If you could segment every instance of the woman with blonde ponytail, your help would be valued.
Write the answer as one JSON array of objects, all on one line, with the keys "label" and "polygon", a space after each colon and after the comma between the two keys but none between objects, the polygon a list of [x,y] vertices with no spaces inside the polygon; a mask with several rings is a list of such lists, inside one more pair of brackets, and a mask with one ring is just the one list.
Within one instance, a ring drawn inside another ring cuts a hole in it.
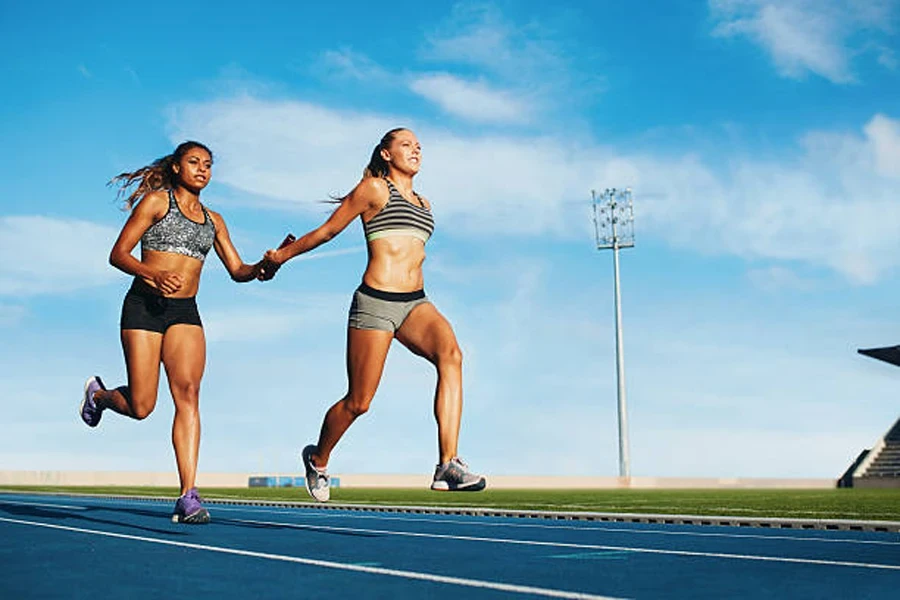
[{"label": "woman with blonde ponytail", "polygon": [[330,498],[329,483],[326,467],[333,449],[355,419],[367,411],[376,392],[390,346],[394,339],[435,365],[437,378],[433,407],[438,429],[438,459],[430,489],[442,491],[477,491],[486,488],[485,478],[472,472],[458,456],[458,441],[462,410],[462,355],[451,325],[425,296],[422,264],[425,259],[425,245],[435,228],[430,203],[413,190],[413,179],[420,169],[421,148],[413,131],[398,127],[387,132],[373,151],[360,183],[344,197],[325,223],[288,245],[266,253],[260,279],[269,279],[283,263],[332,239],[357,217],[361,219],[368,246],[368,264],[351,303],[348,323],[347,346],[348,391],[325,415],[317,444],[305,446],[301,454],[305,469],[307,490],[314,499],[325,502]]},{"label": "woman with blonde ponytail", "polygon": [[[209,522],[209,512],[203,507],[195,486],[200,440],[199,390],[205,366],[205,337],[195,298],[206,255],[212,247],[235,282],[249,282],[260,276],[262,261],[252,265],[243,262],[233,244],[222,216],[201,203],[199,195],[211,180],[212,152],[200,142],[187,141],[179,145],[173,153],[133,172],[122,173],[109,183],[117,185],[130,214],[111,250],[109,263],[134,278],[125,297],[120,320],[120,336],[127,369],[127,384],[108,390],[98,375],[87,378],[80,407],[81,418],[90,427],[97,427],[106,408],[136,420],[147,418],[156,406],[161,362],[164,366],[175,407],[172,437],[181,489],[172,517],[175,522],[198,524]],[[131,254],[139,241],[141,245],[140,259]]]}]

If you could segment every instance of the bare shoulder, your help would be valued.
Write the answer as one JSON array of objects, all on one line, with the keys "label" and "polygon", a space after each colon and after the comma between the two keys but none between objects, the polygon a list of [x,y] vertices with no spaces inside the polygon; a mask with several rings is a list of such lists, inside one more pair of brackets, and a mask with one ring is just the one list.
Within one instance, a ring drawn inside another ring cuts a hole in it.
[{"label": "bare shoulder", "polygon": [[389,190],[386,182],[381,177],[365,177],[357,184],[352,193],[354,201],[370,206],[381,206],[386,203],[389,197]]},{"label": "bare shoulder", "polygon": [[224,225],[224,219],[220,213],[212,209],[205,205],[203,205],[204,208],[217,227],[223,225]]},{"label": "bare shoulder", "polygon": [[431,208],[431,204],[429,200],[424,196],[420,194],[416,193],[416,197],[423,203],[424,207],[430,210]]},{"label": "bare shoulder", "polygon": [[133,212],[160,218],[168,211],[169,203],[168,193],[164,190],[159,190],[145,194],[133,208]]}]

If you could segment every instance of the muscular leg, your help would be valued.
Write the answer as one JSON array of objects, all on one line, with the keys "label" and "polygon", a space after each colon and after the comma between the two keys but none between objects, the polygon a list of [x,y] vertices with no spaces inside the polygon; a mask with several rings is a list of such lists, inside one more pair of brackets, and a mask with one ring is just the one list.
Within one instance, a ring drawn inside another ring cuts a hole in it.
[{"label": "muscular leg", "polygon": [[422,303],[411,311],[397,332],[396,338],[413,352],[425,358],[437,368],[437,382],[434,400],[434,414],[438,428],[439,463],[444,464],[457,455],[462,409],[462,354],[451,326],[431,303]]},{"label": "muscular leg", "polygon": [[205,366],[205,336],[202,328],[198,326],[180,324],[169,327],[164,337],[162,347],[162,357],[175,407],[175,412],[172,430],[172,439],[180,481],[182,495],[194,487],[198,461],[201,429],[199,409],[199,390]]},{"label": "muscular leg", "polygon": [[109,390],[100,390],[94,396],[95,401],[103,408],[109,408],[123,415],[140,420],[145,418],[154,410],[157,398],[163,335],[156,332],[144,330],[127,329],[121,331],[121,341],[125,357],[128,383],[124,386]]},{"label": "muscular leg", "polygon": [[364,330],[350,327],[348,331],[347,344],[348,393],[329,409],[323,421],[317,446],[317,451],[312,457],[313,463],[320,468],[327,465],[332,450],[355,419],[367,411],[377,389],[393,336],[393,332],[378,330]]}]

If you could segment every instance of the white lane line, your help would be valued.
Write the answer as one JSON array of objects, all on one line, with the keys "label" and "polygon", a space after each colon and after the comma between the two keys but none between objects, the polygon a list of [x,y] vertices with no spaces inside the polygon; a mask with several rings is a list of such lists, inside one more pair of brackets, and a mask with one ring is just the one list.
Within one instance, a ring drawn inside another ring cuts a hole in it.
[{"label": "white lane line", "polygon": [[333,569],[396,577],[408,579],[517,593],[578,600],[622,600],[616,598],[591,594],[473,579],[460,578],[420,572],[384,568],[268,553],[199,544],[80,528],[0,517],[0,522],[31,526],[124,539],[241,556],[267,559]]},{"label": "white lane line", "polygon": [[[581,531],[592,532],[598,531],[605,532],[668,535],[672,536],[703,537],[789,541],[803,541],[868,545],[900,546],[900,541],[868,540],[861,540],[849,538],[835,538],[808,536],[774,535],[703,532],[669,531],[657,529],[638,529],[592,525],[577,526],[573,525],[547,525],[527,523],[499,523],[495,522],[431,518],[425,516],[417,518],[411,517],[397,517],[377,515],[345,514],[330,513],[332,514],[303,514],[314,519],[334,518],[365,519],[384,521],[449,524],[476,525],[480,527],[510,528]],[[213,505],[216,512],[223,511],[264,513],[287,516],[296,515],[296,509],[258,509],[254,507],[240,508],[217,506]]]},{"label": "white lane line", "polygon": [[74,510],[86,510],[86,507],[61,504],[45,503],[39,503],[19,501],[11,501],[3,499],[0,499],[0,505],[9,505],[30,506],[43,507],[62,508]]},{"label": "white lane line", "polygon": [[483,542],[505,544],[562,548],[573,548],[595,550],[617,550],[641,553],[718,558],[773,562],[849,567],[900,571],[900,564],[865,563],[848,561],[755,555],[634,547],[527,540],[427,533],[410,532],[316,525],[238,519],[233,520],[253,524],[275,526],[309,530],[332,531],[346,533],[360,533],[425,538]]}]

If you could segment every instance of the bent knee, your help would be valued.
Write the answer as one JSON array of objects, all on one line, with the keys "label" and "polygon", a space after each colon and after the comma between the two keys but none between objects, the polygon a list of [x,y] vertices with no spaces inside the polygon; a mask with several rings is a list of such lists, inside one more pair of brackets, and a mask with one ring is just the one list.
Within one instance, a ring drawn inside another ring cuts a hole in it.
[{"label": "bent knee", "polygon": [[349,413],[355,418],[356,418],[364,414],[369,410],[373,396],[372,394],[363,394],[359,395],[355,394],[348,394],[345,399],[345,406]]},{"label": "bent knee", "polygon": [[143,420],[147,418],[153,411],[155,407],[155,400],[154,403],[147,405],[135,404],[132,409],[132,417],[137,420]]},{"label": "bent knee", "polygon": [[462,352],[458,345],[454,344],[453,345],[443,348],[438,352],[436,361],[438,367],[461,367],[463,358]]}]

